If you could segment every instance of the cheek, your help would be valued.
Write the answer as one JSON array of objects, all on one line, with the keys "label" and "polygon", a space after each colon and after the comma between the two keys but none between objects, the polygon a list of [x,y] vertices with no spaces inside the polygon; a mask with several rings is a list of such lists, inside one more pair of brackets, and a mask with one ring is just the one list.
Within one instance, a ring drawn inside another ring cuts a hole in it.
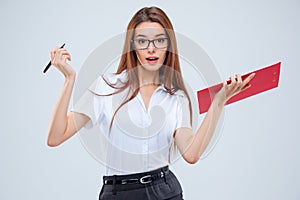
[{"label": "cheek", "polygon": [[160,53],[159,57],[163,59],[160,59],[164,62],[165,61],[167,52],[165,51],[164,51]]},{"label": "cheek", "polygon": [[142,61],[144,56],[143,55],[140,51],[135,51],[137,56],[138,61],[141,63],[141,61]]}]

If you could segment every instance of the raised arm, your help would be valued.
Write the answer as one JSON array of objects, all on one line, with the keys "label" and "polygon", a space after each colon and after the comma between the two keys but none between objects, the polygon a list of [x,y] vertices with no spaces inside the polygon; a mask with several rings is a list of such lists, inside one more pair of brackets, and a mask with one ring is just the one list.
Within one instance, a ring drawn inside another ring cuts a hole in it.
[{"label": "raised arm", "polygon": [[217,125],[220,116],[226,102],[232,97],[240,92],[245,90],[251,86],[247,84],[253,78],[255,74],[251,74],[243,82],[240,75],[236,75],[235,77],[231,77],[231,83],[229,84],[225,81],[223,82],[223,86],[221,90],[216,94],[208,111],[204,119],[199,128],[195,134],[193,134],[191,129],[186,128],[182,128],[178,129],[175,133],[175,141],[183,157],[187,162],[192,164],[197,162],[202,154],[205,150],[209,143],[213,135]]},{"label": "raised arm", "polygon": [[87,123],[90,119],[86,115],[73,112],[68,113],[68,109],[76,77],[76,73],[72,67],[66,62],[67,58],[70,62],[71,57],[68,51],[64,48],[60,49],[61,48],[57,47],[51,51],[51,62],[53,66],[54,66],[64,75],[65,79],[64,84],[54,108],[51,118],[47,141],[48,146],[58,146],[72,136]]}]

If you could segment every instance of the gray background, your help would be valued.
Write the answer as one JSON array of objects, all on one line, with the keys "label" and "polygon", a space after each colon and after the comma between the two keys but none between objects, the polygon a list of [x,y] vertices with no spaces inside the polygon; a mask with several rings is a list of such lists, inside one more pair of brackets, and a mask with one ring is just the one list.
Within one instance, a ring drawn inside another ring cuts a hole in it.
[{"label": "gray background", "polygon": [[263,200],[300,199],[300,156],[299,133],[297,127],[299,108],[299,90],[297,86],[299,73],[300,19],[300,0],[272,1],[182,1],[106,1],[69,1],[65,0],[39,1],[17,1],[1,0],[0,5],[1,106],[0,159],[0,200],[26,199],[31,200],[41,199],[45,200],[56,199],[97,199],[104,168],[87,153],[76,136],[57,148],[46,147],[46,137],[51,112],[63,82],[63,78],[54,67],[45,75],[41,72],[49,59],[49,51],[55,46],[66,42],[66,46],[73,56],[71,64],[78,72],[87,55],[103,42],[115,35],[124,31],[132,15],[143,6],[156,5],[164,9],[173,22],[175,30],[189,37],[204,48],[212,59],[224,79],[235,73],[245,73],[282,60],[280,87],[276,89],[227,107],[222,137],[212,153],[205,159],[194,165],[189,165],[180,160],[172,167],[183,185],[185,199],[227,200],[252,199]]}]

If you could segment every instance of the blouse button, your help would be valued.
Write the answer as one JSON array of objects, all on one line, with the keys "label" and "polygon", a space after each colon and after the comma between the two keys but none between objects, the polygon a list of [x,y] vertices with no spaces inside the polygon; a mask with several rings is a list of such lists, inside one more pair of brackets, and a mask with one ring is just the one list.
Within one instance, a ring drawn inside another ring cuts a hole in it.
[{"label": "blouse button", "polygon": [[152,119],[151,121],[151,116],[148,114],[146,114],[144,119],[146,120],[144,121],[145,123],[144,122],[145,126],[150,126]]},{"label": "blouse button", "polygon": [[148,151],[148,141],[144,141],[143,148],[143,153],[147,153]]}]

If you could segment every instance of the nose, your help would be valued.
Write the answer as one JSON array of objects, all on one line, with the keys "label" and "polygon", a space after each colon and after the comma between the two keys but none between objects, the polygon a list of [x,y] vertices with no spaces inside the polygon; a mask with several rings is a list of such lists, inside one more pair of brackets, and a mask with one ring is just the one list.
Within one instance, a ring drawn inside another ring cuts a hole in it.
[{"label": "nose", "polygon": [[154,41],[150,41],[149,45],[147,49],[148,49],[148,52],[154,52],[156,48],[154,45]]}]

